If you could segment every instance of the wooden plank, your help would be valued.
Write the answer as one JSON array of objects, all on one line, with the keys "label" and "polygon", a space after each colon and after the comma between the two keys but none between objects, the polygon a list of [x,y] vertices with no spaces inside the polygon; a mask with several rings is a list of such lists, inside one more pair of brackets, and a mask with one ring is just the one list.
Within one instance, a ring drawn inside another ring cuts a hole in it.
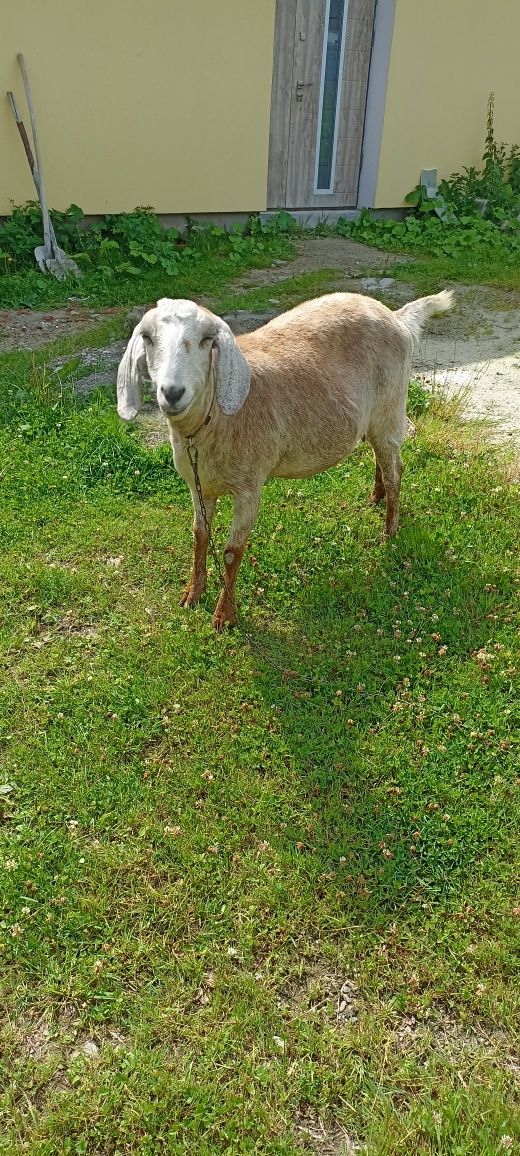
[{"label": "wooden plank", "polygon": [[331,196],[331,207],[356,205],[363,135],[375,6],[375,0],[349,0],[346,35],[346,45],[340,111],[340,124],[337,147],[334,192]]},{"label": "wooden plank", "polygon": [[297,0],[294,52],[293,89],[291,103],[287,182],[287,206],[306,206],[313,191],[317,133],[326,0]]},{"label": "wooden plank", "polygon": [[297,0],[277,0],[275,18],[269,147],[267,203],[268,208],[278,208],[286,205],[287,170],[289,147],[290,118],[293,81],[295,29]]},{"label": "wooden plank", "polygon": [[353,165],[342,170],[342,185],[345,191],[338,193],[312,193],[310,204],[303,206],[298,206],[302,209],[323,209],[325,213],[329,209],[354,207],[355,201],[351,200],[352,195],[351,190],[357,189],[357,185],[359,173],[359,165]]}]

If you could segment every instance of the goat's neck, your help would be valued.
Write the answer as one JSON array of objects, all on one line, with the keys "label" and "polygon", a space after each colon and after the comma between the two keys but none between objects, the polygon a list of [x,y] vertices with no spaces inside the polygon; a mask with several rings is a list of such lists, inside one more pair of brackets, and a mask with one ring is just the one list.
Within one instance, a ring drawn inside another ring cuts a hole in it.
[{"label": "goat's neck", "polygon": [[194,411],[189,413],[185,419],[181,418],[176,420],[168,419],[174,433],[185,442],[195,439],[202,439],[210,423],[214,422],[217,412],[215,390],[213,381],[211,381],[210,388],[204,397],[200,406],[194,407]]}]

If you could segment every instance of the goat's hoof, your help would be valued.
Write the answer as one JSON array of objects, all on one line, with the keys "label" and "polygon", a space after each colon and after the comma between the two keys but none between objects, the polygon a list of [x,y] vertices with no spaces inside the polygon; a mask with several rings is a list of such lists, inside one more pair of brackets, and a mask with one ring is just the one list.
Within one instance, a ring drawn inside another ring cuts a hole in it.
[{"label": "goat's hoof", "polygon": [[386,491],[384,490],[380,491],[375,489],[370,493],[368,501],[370,505],[375,505],[381,503],[385,499],[386,495]]},{"label": "goat's hoof", "polygon": [[212,624],[215,630],[220,633],[227,628],[232,629],[236,624],[237,618],[230,616],[228,617],[215,614],[212,620]]},{"label": "goat's hoof", "polygon": [[217,632],[222,632],[226,627],[231,628],[235,626],[237,622],[237,615],[235,610],[225,604],[221,605],[223,606],[218,605],[212,619],[212,625]]},{"label": "goat's hoof", "polygon": [[188,585],[182,595],[179,604],[181,607],[188,608],[194,608],[199,601],[204,591],[204,588],[198,589],[192,585]]}]

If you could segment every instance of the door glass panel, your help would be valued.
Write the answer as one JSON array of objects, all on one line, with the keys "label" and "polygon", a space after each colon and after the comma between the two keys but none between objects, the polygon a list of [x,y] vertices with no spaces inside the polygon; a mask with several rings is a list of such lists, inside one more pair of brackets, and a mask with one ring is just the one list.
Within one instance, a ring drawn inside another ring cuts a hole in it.
[{"label": "door glass panel", "polygon": [[343,29],[345,11],[345,0],[330,0],[328,22],[325,32],[326,37],[321,114],[318,134],[319,150],[317,173],[317,191],[330,191],[332,186],[336,121],[342,57]]}]

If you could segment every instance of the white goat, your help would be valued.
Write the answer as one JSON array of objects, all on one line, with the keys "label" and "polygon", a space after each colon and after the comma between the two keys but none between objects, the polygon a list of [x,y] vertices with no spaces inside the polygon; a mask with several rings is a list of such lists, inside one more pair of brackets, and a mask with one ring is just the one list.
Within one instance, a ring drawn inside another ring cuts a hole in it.
[{"label": "white goat", "polygon": [[235,587],[238,568],[257,515],[262,487],[267,477],[303,478],[330,468],[348,456],[361,438],[368,438],[376,457],[375,483],[370,501],[377,502],[386,497],[386,535],[396,534],[402,464],[400,452],[406,429],[406,401],[413,349],[424,322],[435,313],[450,309],[453,303],[451,291],[416,300],[393,312],[376,300],[356,294],[335,293],[305,303],[269,322],[265,327],[236,340],[226,322],[191,301],[162,299],[137,324],[118,369],[118,413],[124,420],[134,419],[142,403],[141,385],[147,371],[157,392],[157,401],[168,422],[175,466],[191,490],[195,514],[193,569],[180,604],[194,607],[205,589],[208,536],[187,451],[189,443],[197,447],[201,488],[209,525],[219,495],[232,494],[235,514],[224,553],[225,582],[212,621],[217,630],[236,621]]}]

